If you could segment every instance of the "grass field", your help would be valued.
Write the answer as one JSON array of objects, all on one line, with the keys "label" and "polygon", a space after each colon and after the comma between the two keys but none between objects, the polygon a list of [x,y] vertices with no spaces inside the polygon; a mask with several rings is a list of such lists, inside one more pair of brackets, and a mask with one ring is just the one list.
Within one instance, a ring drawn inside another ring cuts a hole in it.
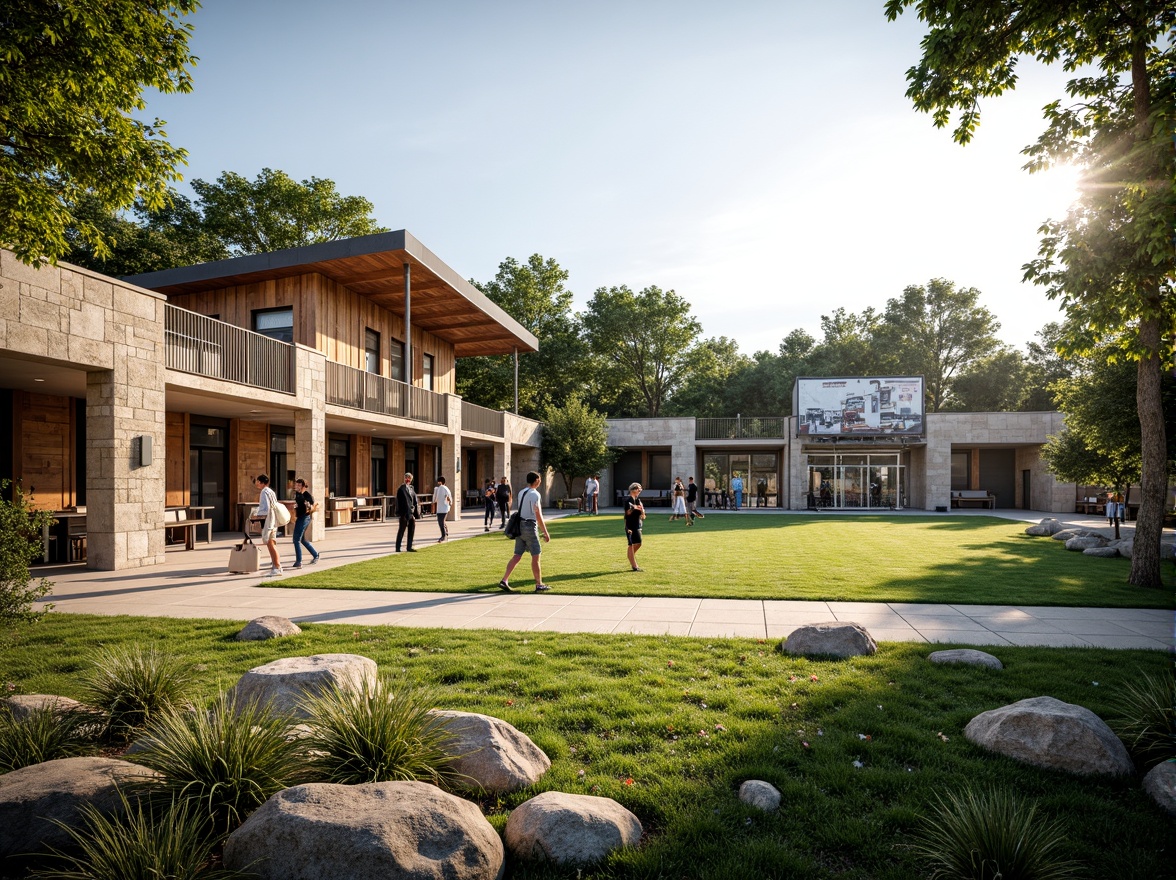
[{"label": "grass field", "polygon": [[[657,512],[646,520],[644,545],[637,558],[645,572],[630,572],[621,516],[566,517],[550,524],[552,539],[543,549],[544,580],[558,591],[571,594],[906,602],[1172,608],[1175,602],[1172,589],[1150,590],[1127,586],[1128,559],[1097,559],[1065,551],[1060,542],[1024,535],[1025,524],[993,517],[825,516],[709,516],[690,528]],[[493,590],[512,551],[512,543],[495,532],[429,548],[424,553],[395,555],[284,579],[273,586],[344,589],[474,592]],[[512,580],[521,587],[530,585],[529,560],[523,559]]]},{"label": "grass field", "polygon": [[[1173,825],[1141,792],[1138,779],[1087,779],[1041,770],[986,753],[963,739],[962,728],[978,713],[1030,696],[1049,695],[1088,707],[1107,719],[1122,684],[1142,671],[1161,675],[1172,663],[1164,652],[992,647],[1007,669],[937,666],[925,660],[932,646],[884,643],[876,656],[843,661],[793,659],[756,640],[512,633],[306,625],[303,636],[261,643],[233,641],[239,623],[77,615],[55,615],[11,635],[0,650],[0,677],[10,692],[78,695],[78,677],[99,645],[156,644],[197,667],[194,699],[208,699],[249,668],[284,656],[340,652],[365,654],[406,682],[437,687],[447,708],[481,712],[505,719],[530,736],[552,759],[552,768],[534,788],[481,804],[500,831],[510,809],[540,791],[550,789],[612,797],[637,814],[647,831],[642,846],[582,875],[508,863],[507,878],[787,878],[904,880],[926,874],[908,846],[933,797],[968,783],[1011,791],[1038,803],[1042,819],[1060,821],[1068,839],[1067,854],[1084,863],[1087,877],[1158,880],[1176,876]],[[765,815],[737,802],[738,784],[749,778],[765,779],[784,793],[780,812]]]}]

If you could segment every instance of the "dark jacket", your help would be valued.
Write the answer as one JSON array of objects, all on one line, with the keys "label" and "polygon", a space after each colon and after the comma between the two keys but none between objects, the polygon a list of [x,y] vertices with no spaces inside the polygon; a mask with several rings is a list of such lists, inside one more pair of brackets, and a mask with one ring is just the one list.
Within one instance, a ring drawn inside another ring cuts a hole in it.
[{"label": "dark jacket", "polygon": [[416,519],[420,517],[420,513],[417,495],[411,484],[402,484],[398,489],[396,494],[397,504],[397,514],[399,518],[404,519],[412,518]]}]

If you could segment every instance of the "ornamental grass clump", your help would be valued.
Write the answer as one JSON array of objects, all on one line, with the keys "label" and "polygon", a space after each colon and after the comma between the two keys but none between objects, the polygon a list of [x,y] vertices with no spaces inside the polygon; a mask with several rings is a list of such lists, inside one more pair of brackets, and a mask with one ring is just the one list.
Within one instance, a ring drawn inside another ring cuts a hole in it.
[{"label": "ornamental grass clump", "polygon": [[182,800],[161,804],[129,799],[126,793],[120,790],[121,810],[112,815],[88,804],[80,809],[81,823],[66,828],[72,844],[67,851],[57,851],[49,858],[49,864],[30,876],[39,880],[197,880],[226,880],[253,876],[221,868],[214,862],[215,838],[210,834],[207,820],[192,803]]},{"label": "ornamental grass clump", "polygon": [[1121,686],[1113,706],[1111,725],[1138,764],[1145,770],[1168,759],[1176,758],[1176,677],[1170,671],[1157,676],[1141,672]]},{"label": "ornamental grass clump", "polygon": [[52,707],[35,708],[22,718],[17,718],[8,707],[0,707],[0,774],[51,760],[88,755],[94,753],[94,718],[84,712],[73,710],[62,710]]},{"label": "ornamental grass clump", "polygon": [[443,787],[456,785],[464,778],[453,769],[455,735],[449,732],[446,721],[429,712],[435,702],[433,692],[413,689],[382,675],[377,683],[365,681],[360,689],[343,691],[335,687],[307,701],[312,733],[306,742],[312,754],[311,766],[315,779],[340,784],[419,780]]},{"label": "ornamental grass clump", "polygon": [[1058,824],[1038,820],[1036,804],[998,790],[977,791],[967,788],[960,792],[936,798],[934,813],[923,819],[923,827],[914,850],[928,865],[931,880],[1067,880],[1077,874],[1078,862],[1062,857],[1069,845]]},{"label": "ornamental grass clump", "polygon": [[86,702],[101,712],[104,719],[102,735],[106,741],[124,742],[130,739],[159,713],[168,708],[180,705],[190,682],[190,671],[186,665],[156,649],[133,646],[105,649],[94,658],[92,668],[82,675],[82,686]]},{"label": "ornamental grass clump", "polygon": [[133,756],[133,760],[162,774],[161,780],[149,783],[156,799],[189,801],[195,813],[208,821],[214,834],[224,835],[239,825],[270,796],[283,789],[305,781],[306,754],[302,741],[289,733],[293,718],[271,712],[268,706],[256,702],[240,703],[222,693],[207,711],[187,711],[173,706],[158,713],[143,735],[144,749]]}]

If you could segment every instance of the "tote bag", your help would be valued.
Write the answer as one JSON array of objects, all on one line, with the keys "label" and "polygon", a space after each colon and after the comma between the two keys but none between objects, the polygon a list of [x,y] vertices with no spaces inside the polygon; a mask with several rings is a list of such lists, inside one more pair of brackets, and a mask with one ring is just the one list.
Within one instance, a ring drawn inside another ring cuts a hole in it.
[{"label": "tote bag", "polygon": [[273,521],[276,526],[284,526],[290,523],[290,512],[284,505],[277,501],[276,494],[271,491],[270,508],[273,513]]}]

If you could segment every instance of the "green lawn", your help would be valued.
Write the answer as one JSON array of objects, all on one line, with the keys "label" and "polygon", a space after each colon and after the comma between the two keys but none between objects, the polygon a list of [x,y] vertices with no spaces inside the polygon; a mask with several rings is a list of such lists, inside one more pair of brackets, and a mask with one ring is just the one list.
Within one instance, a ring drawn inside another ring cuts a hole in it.
[{"label": "green lawn", "polygon": [[[544,789],[611,796],[638,815],[648,834],[641,847],[581,875],[508,864],[507,878],[786,878],[907,880],[925,874],[907,847],[932,798],[968,782],[1015,792],[1038,803],[1043,819],[1060,821],[1069,840],[1065,853],[1083,862],[1090,877],[1149,880],[1176,877],[1173,825],[1140,790],[1139,779],[1087,779],[1040,770],[983,752],[962,738],[962,729],[975,714],[1030,696],[1047,695],[1082,705],[1109,719],[1120,687],[1142,670],[1159,675],[1171,669],[1165,652],[997,647],[988,649],[1006,664],[1005,671],[932,665],[925,658],[936,646],[884,643],[876,656],[840,662],[793,659],[756,640],[549,634],[308,625],[301,637],[261,643],[232,641],[239,624],[231,622],[51,614],[42,624],[17,630],[0,649],[0,678],[10,692],[79,695],[77,681],[96,647],[136,642],[159,645],[200,670],[194,698],[209,698],[252,667],[283,656],[333,652],[361,653],[407,681],[439,688],[446,708],[483,712],[505,719],[526,733],[553,759],[552,770],[532,789],[482,803],[500,831],[511,808]],[[766,779],[783,792],[782,810],[769,816],[738,804],[736,790],[748,778]],[[567,524],[590,532],[594,522]]]},{"label": "green lawn", "polygon": [[[564,594],[697,597],[1174,608],[1173,590],[1148,590],[1127,586],[1128,559],[1096,559],[1065,551],[1060,542],[1024,535],[1025,524],[993,517],[836,516],[709,516],[688,529],[682,521],[668,522],[666,513],[648,516],[639,563],[646,571],[634,574],[628,567],[622,521],[618,515],[564,518],[551,523],[552,542],[543,547],[544,580]],[[495,532],[410,554],[394,555],[325,571],[313,571],[266,585],[314,588],[465,592],[493,590],[511,554],[513,544]],[[530,585],[530,564],[525,557],[511,580],[518,586]]]}]

